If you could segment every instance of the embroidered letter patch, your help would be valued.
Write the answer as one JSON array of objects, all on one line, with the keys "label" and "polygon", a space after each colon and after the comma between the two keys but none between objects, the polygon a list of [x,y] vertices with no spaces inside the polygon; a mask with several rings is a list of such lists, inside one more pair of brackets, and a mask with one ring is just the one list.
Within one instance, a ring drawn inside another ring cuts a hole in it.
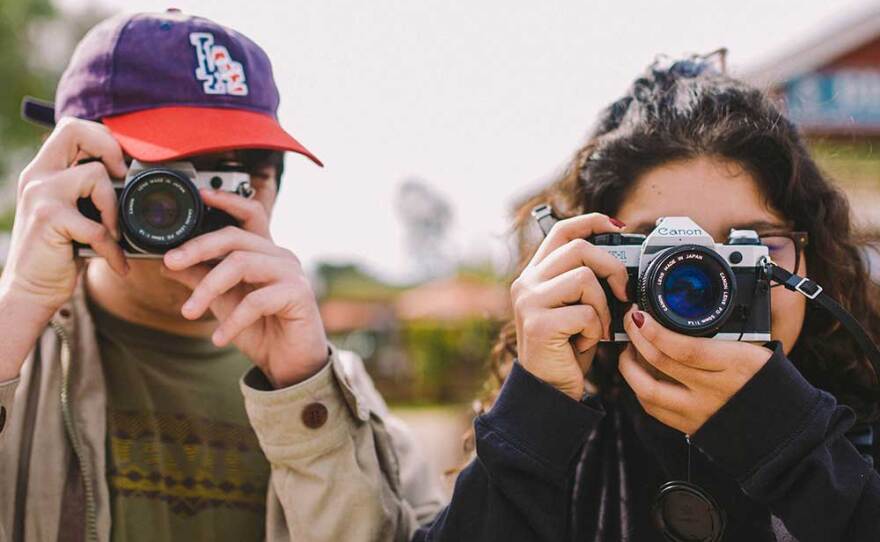
[{"label": "embroidered letter patch", "polygon": [[242,64],[233,60],[225,46],[214,45],[214,37],[211,33],[203,32],[192,32],[190,36],[190,42],[195,47],[198,65],[195,71],[196,78],[203,82],[203,91],[207,94],[226,94],[240,96],[246,96],[248,92],[244,70]]}]

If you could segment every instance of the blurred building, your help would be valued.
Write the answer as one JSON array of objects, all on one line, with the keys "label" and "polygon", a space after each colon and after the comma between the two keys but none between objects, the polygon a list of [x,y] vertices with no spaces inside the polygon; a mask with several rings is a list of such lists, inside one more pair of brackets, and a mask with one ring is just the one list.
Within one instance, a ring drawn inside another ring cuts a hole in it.
[{"label": "blurred building", "polygon": [[790,119],[798,125],[806,136],[820,165],[838,181],[849,194],[858,221],[880,228],[880,5],[804,38],[800,46],[768,59],[766,63],[746,72],[744,78],[762,88],[767,88],[783,105]]}]

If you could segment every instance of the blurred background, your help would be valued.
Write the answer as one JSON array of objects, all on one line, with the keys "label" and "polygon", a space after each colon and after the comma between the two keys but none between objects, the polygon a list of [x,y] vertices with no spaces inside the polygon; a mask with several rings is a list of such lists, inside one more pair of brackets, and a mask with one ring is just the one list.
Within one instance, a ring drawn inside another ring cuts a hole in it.
[{"label": "blurred background", "polygon": [[555,176],[582,141],[596,113],[619,95],[656,55],[679,56],[727,47],[730,71],[772,93],[804,131],[821,164],[851,196],[857,220],[864,227],[880,227],[880,113],[880,3],[861,0],[823,1],[742,0],[733,2],[619,0],[615,2],[470,2],[389,0],[320,2],[252,0],[246,4],[233,0],[158,2],[150,0],[0,0],[0,63],[8,75],[0,89],[0,266],[4,257],[14,216],[16,175],[37,149],[45,131],[19,120],[19,103],[24,94],[52,100],[55,84],[78,39],[94,22],[120,11],[161,11],[172,6],[237,28],[264,47],[272,60],[281,96],[281,123],[328,165],[322,170],[298,156],[288,156],[284,185],[272,224],[276,241],[299,254],[315,282],[327,331],[339,346],[358,352],[395,411],[412,423],[439,473],[462,461],[461,436],[471,421],[470,402],[479,394],[493,338],[509,312],[506,283],[515,257],[506,232],[512,203]]}]

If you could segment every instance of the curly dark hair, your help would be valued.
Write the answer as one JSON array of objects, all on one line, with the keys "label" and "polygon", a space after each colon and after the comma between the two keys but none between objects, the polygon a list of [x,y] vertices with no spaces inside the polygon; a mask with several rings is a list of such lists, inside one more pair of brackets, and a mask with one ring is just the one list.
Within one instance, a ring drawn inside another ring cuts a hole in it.
[{"label": "curly dark hair", "polygon": [[[762,91],[714,70],[696,57],[663,66],[656,61],[633,83],[625,96],[604,109],[585,145],[576,154],[562,175],[548,186],[520,202],[515,211],[514,230],[518,243],[520,260],[516,276],[523,269],[541,240],[529,212],[536,205],[549,202],[562,218],[598,211],[613,217],[641,174],[663,164],[702,157],[712,157],[740,165],[756,179],[769,206],[788,220],[795,230],[809,232],[809,244],[804,251],[810,276],[863,324],[875,341],[880,337],[880,304],[877,284],[871,280],[864,258],[865,246],[877,244],[877,235],[854,231],[848,199],[816,165],[797,129]],[[878,376],[849,333],[823,311],[808,308],[801,333],[789,356],[810,383],[829,392],[856,412],[860,422],[878,419]],[[511,321],[503,329],[491,355],[491,374],[483,407],[490,406],[516,355],[515,329]],[[602,343],[589,378],[603,395],[622,383],[616,371],[617,347]]]}]

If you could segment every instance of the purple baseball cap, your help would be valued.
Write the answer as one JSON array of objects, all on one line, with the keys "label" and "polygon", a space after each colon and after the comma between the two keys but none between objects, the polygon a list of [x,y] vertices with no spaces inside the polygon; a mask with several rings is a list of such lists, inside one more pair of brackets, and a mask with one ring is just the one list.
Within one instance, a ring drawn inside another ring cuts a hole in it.
[{"label": "purple baseball cap", "polygon": [[235,31],[204,18],[186,15],[175,9],[164,13],[145,13],[112,17],[93,27],[78,45],[57,87],[54,115],[56,121],[66,116],[104,122],[128,155],[140,160],[155,162],[226,150],[255,148],[297,152],[322,165],[318,159],[280,126],[277,119],[279,96],[273,77],[271,64],[265,52],[250,39]]}]

